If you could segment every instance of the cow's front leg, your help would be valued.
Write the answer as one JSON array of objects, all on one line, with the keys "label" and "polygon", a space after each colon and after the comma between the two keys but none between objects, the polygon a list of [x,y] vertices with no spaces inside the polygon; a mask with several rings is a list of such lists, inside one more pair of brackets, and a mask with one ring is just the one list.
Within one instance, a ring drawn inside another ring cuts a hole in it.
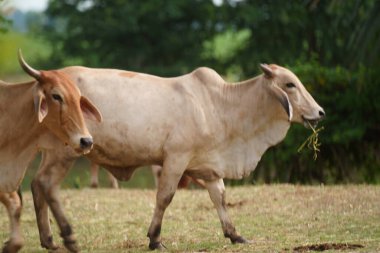
[{"label": "cow's front leg", "polygon": [[54,243],[49,220],[48,204],[47,203],[44,195],[42,186],[41,177],[37,174],[32,182],[31,187],[32,192],[35,211],[36,217],[40,238],[40,242],[42,247],[50,250],[55,250],[59,247]]},{"label": "cow's front leg", "polygon": [[91,162],[90,166],[91,182],[90,187],[93,188],[97,188],[99,183],[98,182],[98,177],[99,167],[101,167],[97,164],[93,162]]},{"label": "cow's front leg", "polygon": [[63,212],[63,209],[58,196],[59,188],[60,184],[69,170],[75,158],[61,156],[61,152],[57,151],[43,151],[43,158],[39,170],[32,183],[33,195],[38,226],[40,234],[41,245],[50,250],[54,250],[58,248],[53,241],[48,214],[47,203],[51,210],[61,232],[61,237],[63,238],[65,247],[71,252],[78,252],[79,250],[71,227]]},{"label": "cow's front leg", "polygon": [[10,238],[5,244],[2,250],[2,253],[15,253],[19,251],[22,247],[24,243],[21,233],[20,228],[20,220],[22,205],[21,199],[17,192],[8,193],[4,193],[0,192],[0,200],[5,206],[7,210],[9,216],[10,224]]},{"label": "cow's front leg", "polygon": [[156,204],[153,217],[147,235],[150,239],[149,248],[152,250],[157,249],[161,250],[165,248],[161,242],[160,236],[163,216],[166,209],[171,202],[177,188],[179,182],[188,163],[188,159],[177,156],[172,158],[168,158],[165,160],[163,169],[159,178],[158,188],[156,198]]},{"label": "cow's front leg", "polygon": [[225,189],[223,179],[221,179],[214,181],[210,182],[206,182],[206,187],[209,193],[211,199],[216,209],[222,226],[223,232],[225,237],[229,238],[233,244],[236,243],[249,243],[246,239],[241,236],[237,234],[235,227],[233,225],[231,220],[228,215],[225,200]]},{"label": "cow's front leg", "polygon": [[118,180],[107,170],[106,169],[107,176],[109,181],[112,188],[117,189],[119,188]]}]

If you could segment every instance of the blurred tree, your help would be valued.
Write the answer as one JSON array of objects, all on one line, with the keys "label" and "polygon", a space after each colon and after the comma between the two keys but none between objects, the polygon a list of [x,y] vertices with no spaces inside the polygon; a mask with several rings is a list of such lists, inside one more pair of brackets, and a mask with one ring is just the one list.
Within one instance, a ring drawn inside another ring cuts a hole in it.
[{"label": "blurred tree", "polygon": [[211,1],[189,1],[185,0],[171,1],[154,0],[148,1],[111,1],[99,0],[89,1],[81,0],[71,1],[51,0],[46,13],[55,19],[47,26],[49,38],[54,46],[54,56],[58,63],[63,63],[67,57],[80,57],[80,62],[86,65],[101,67],[111,67],[127,69],[134,69],[164,75],[172,75],[189,71],[200,64],[197,57],[202,49],[202,42],[213,35],[215,10]]},{"label": "blurred tree", "polygon": [[7,20],[0,14],[0,31],[1,33],[5,32],[7,28],[6,27]]},{"label": "blurred tree", "polygon": [[4,33],[5,32],[9,29],[11,22],[5,17],[5,13],[6,13],[8,8],[7,7],[6,5],[7,1],[0,0],[0,33]]},{"label": "blurred tree", "polygon": [[[0,70],[1,78],[16,81],[26,80],[24,75],[23,77],[23,72],[19,65],[17,58],[17,52],[19,48],[23,49],[24,56],[27,58],[29,63],[33,65],[39,62],[46,62],[47,56],[50,56],[49,44],[42,40],[36,36],[37,32],[41,30],[44,15],[36,12],[30,12],[24,13],[9,6],[4,3],[10,3],[10,1],[6,1],[4,2],[0,2]],[[25,30],[29,30],[31,33],[27,34]],[[26,24],[25,26],[24,18],[26,18]],[[38,68],[42,65],[37,64]]]},{"label": "blurred tree", "polygon": [[[380,10],[380,2],[375,0],[338,1],[340,0],[329,1],[309,0],[296,2],[276,0],[266,0],[258,1],[246,0],[244,1],[226,1],[221,7],[223,11],[223,26],[238,31],[243,29],[251,34],[243,50],[236,51],[232,61],[226,62],[226,64],[238,64],[243,65],[243,69],[246,76],[251,76],[257,72],[257,63],[262,62],[275,62],[279,64],[292,66],[301,62],[316,61],[324,66],[333,67],[338,65],[351,69],[357,69],[360,64],[367,66],[379,65],[379,58],[374,54],[380,50],[380,32],[379,28],[380,18],[378,14]],[[221,70],[225,70],[229,66],[223,65]],[[220,63],[219,59],[214,59]]]}]

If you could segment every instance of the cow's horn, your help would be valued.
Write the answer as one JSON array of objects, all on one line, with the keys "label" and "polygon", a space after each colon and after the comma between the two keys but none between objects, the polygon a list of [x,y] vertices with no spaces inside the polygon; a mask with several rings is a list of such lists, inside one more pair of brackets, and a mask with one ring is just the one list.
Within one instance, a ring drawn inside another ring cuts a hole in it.
[{"label": "cow's horn", "polygon": [[37,70],[34,69],[27,64],[23,58],[22,54],[21,49],[19,49],[18,54],[18,56],[19,62],[24,71],[28,74],[33,77],[37,80],[40,80],[41,78],[41,72]]}]

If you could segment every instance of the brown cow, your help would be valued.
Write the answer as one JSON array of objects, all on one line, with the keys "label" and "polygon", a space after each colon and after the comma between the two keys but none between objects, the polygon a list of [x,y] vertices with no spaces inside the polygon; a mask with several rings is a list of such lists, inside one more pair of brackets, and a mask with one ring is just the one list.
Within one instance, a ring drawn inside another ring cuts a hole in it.
[{"label": "brown cow", "polygon": [[92,137],[87,128],[83,116],[84,115],[101,121],[101,115],[96,108],[89,100],[81,95],[79,89],[70,80],[69,76],[61,71],[39,71],[30,67],[23,59],[20,50],[19,55],[20,64],[25,71],[36,80],[30,82],[15,84],[0,83],[0,131],[1,135],[0,144],[0,201],[6,206],[10,219],[11,231],[10,238],[3,248],[3,252],[17,252],[23,245],[23,239],[20,232],[19,222],[21,211],[21,200],[16,191],[22,181],[26,168],[39,150],[54,150],[56,143],[67,143],[77,154],[87,154],[91,149],[93,145]]},{"label": "brown cow", "polygon": [[[237,233],[227,213],[223,178],[239,179],[250,174],[254,169],[266,150],[284,139],[291,123],[316,124],[324,115],[323,109],[318,105],[299,80],[290,70],[276,65],[260,65],[264,74],[240,83],[228,84],[213,70],[206,68],[200,68],[189,74],[173,78],[163,78],[146,74],[107,69],[92,69],[81,67],[69,67],[61,70],[76,81],[82,93],[91,98],[103,112],[104,119],[101,125],[88,122],[88,126],[94,137],[94,149],[87,157],[113,173],[119,180],[128,180],[138,166],[155,164],[163,166],[156,196],[156,206],[148,233],[150,249],[162,248],[160,237],[161,225],[164,213],[175,193],[180,179],[185,174],[204,181],[211,199],[217,210],[225,237],[229,237],[232,243],[243,243],[247,241]],[[57,194],[59,184],[69,167],[62,166],[63,161],[69,165],[78,157],[68,148],[56,146],[56,151],[44,151],[45,160],[32,183],[38,225],[40,233],[41,245],[51,250],[57,247],[52,241],[52,235],[48,215],[48,204],[56,220],[69,251],[77,251],[75,240],[68,244],[67,238],[72,239],[72,231],[62,210]]]}]

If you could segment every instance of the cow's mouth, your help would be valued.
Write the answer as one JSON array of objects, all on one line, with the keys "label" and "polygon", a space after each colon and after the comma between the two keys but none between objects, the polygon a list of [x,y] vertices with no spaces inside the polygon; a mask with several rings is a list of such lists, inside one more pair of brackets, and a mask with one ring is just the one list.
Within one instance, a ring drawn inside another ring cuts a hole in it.
[{"label": "cow's mouth", "polygon": [[309,127],[315,128],[317,126],[320,119],[308,119],[304,117],[302,117],[304,126],[307,128],[311,128]]},{"label": "cow's mouth", "polygon": [[76,148],[75,151],[78,155],[86,155],[90,153],[91,149],[92,148],[84,149],[80,148]]}]

